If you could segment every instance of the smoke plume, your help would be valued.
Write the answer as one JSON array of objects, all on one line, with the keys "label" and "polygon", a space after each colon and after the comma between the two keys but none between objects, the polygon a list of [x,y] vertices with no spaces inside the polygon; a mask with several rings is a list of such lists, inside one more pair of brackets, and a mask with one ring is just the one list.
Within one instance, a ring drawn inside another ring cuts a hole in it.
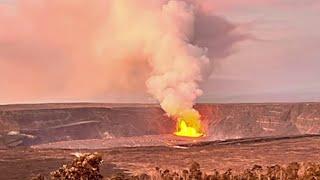
[{"label": "smoke plume", "polygon": [[235,33],[236,26],[220,17],[209,14],[198,1],[188,0],[139,0],[139,2],[128,0],[92,1],[80,0],[55,1],[32,0],[0,5],[0,22],[0,81],[1,85],[0,96],[1,103],[42,101],[49,99],[56,99],[95,100],[108,94],[128,92],[133,94],[139,92],[147,92],[160,102],[162,108],[171,116],[175,116],[182,112],[191,111],[197,97],[203,94],[199,84],[207,78],[213,67],[213,60],[226,56],[230,53],[230,46],[244,37]]}]

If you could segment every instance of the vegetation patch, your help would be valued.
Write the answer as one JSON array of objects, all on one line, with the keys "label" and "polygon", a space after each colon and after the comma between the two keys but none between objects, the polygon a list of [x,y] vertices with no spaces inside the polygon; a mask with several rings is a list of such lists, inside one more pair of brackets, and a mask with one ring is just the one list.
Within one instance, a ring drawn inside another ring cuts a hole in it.
[{"label": "vegetation patch", "polygon": [[[320,163],[303,163],[293,162],[285,166],[276,165],[264,167],[257,165],[253,165],[252,168],[244,170],[243,172],[238,173],[234,173],[232,169],[223,172],[216,170],[212,172],[205,172],[201,171],[200,163],[193,162],[190,167],[179,171],[171,171],[168,169],[163,169],[156,167],[154,172],[143,174],[133,175],[122,173],[114,175],[110,175],[110,177],[103,177],[100,172],[100,167],[103,162],[101,153],[85,153],[81,154],[75,154],[76,158],[69,164],[65,164],[57,170],[50,173],[49,179],[56,180],[316,180],[320,179]],[[44,175],[39,175],[31,179],[36,180],[43,180],[47,179]]]}]

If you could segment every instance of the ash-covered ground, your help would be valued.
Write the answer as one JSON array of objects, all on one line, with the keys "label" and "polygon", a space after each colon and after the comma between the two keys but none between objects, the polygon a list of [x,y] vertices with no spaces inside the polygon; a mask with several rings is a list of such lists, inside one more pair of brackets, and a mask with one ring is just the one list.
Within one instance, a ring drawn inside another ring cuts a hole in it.
[{"label": "ash-covered ground", "polygon": [[[104,177],[121,172],[136,174],[141,173],[149,173],[155,171],[155,167],[166,168],[173,170],[180,170],[185,168],[195,161],[201,164],[201,170],[210,173],[215,169],[224,171],[230,168],[235,172],[249,168],[256,164],[264,166],[269,166],[277,164],[281,165],[285,165],[291,162],[307,163],[308,162],[320,162],[320,136],[312,135],[314,136],[285,137],[279,138],[269,138],[247,139],[225,141],[213,142],[206,142],[176,146],[157,146],[121,148],[101,149],[97,151],[102,153],[104,162],[101,171]],[[27,179],[40,173],[45,175],[73,159],[72,153],[79,152],[92,152],[98,150],[55,149],[44,149],[24,148],[20,147],[0,151],[0,179]],[[100,144],[92,143],[91,146],[93,147]]]},{"label": "ash-covered ground", "polygon": [[235,171],[241,171],[256,164],[267,166],[277,164],[283,165],[293,162],[320,162],[320,103],[284,103],[282,104],[200,104],[195,107],[201,112],[207,135],[201,138],[195,139],[177,137],[170,134],[174,131],[175,123],[164,115],[163,111],[156,105],[79,104],[53,104],[31,105],[18,105],[0,106],[0,173],[0,179],[27,179],[36,174],[47,174],[74,158],[69,154],[77,152],[92,152],[97,151],[102,153],[104,162],[101,170],[103,175],[107,176],[120,172],[134,173],[152,172],[156,167],[180,170],[188,166],[194,161],[200,163],[203,171],[209,173],[215,169],[224,170],[231,168]]}]

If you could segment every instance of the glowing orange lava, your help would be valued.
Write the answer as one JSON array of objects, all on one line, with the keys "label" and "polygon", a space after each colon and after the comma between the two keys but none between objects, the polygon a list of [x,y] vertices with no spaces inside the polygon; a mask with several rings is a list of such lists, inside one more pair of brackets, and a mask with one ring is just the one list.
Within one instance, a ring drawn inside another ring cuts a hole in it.
[{"label": "glowing orange lava", "polygon": [[202,131],[201,125],[200,116],[198,112],[194,110],[191,111],[183,112],[181,116],[178,119],[177,126],[177,130],[174,134],[178,136],[188,137],[192,137],[195,138],[200,137],[204,135]]}]

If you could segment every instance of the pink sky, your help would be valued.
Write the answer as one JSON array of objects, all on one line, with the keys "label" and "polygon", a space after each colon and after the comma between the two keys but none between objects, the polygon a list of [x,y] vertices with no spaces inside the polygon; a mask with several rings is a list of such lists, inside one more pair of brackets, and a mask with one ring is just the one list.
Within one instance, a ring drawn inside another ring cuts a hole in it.
[{"label": "pink sky", "polygon": [[[319,20],[320,14],[320,4],[318,0],[268,0],[263,1],[237,0],[203,0],[206,10],[215,15],[226,19],[232,23],[240,26],[235,30],[243,33],[250,34],[251,38],[234,44],[232,53],[215,61],[215,68],[208,81],[202,84],[204,93],[197,101],[202,102],[245,102],[278,101],[320,101],[320,24]],[[70,64],[75,62],[64,60],[66,48],[69,52],[76,50],[90,48],[90,38],[79,39],[79,37],[87,37],[87,31],[86,27],[76,31],[70,27],[64,27],[63,20],[70,14],[62,12],[70,9],[55,9],[46,17],[42,17],[43,13],[39,11],[28,1],[23,9],[17,8],[15,0],[0,0],[0,104],[13,103],[56,102],[62,101],[137,102],[149,102],[154,100],[146,93],[140,80],[129,82],[125,80],[126,72],[135,73],[148,73],[146,65],[142,63],[138,67],[144,70],[138,71],[128,65],[116,82],[112,82],[115,78],[100,78],[105,74],[104,69],[97,69],[89,61],[82,61],[91,73],[85,79],[74,77],[71,81],[79,81],[73,89],[79,89],[73,93],[65,93],[62,91],[69,88],[63,80],[70,71]],[[102,22],[104,9],[97,6],[93,3],[87,3],[95,11],[88,11],[84,17],[91,22],[93,26]],[[97,87],[102,85],[101,81],[110,82],[112,88],[99,87],[94,94],[91,90],[87,90],[83,82],[89,81]],[[75,19],[77,24],[81,26],[82,18],[78,18],[77,13],[83,13],[81,7],[77,8],[72,8],[74,17],[67,17]],[[61,40],[56,36],[60,31],[67,34],[66,39]],[[79,58],[92,58],[86,53],[76,53]],[[26,19],[31,17],[36,24],[31,26]],[[79,41],[77,46],[69,46],[75,41]],[[75,4],[69,6],[76,6],[77,1],[71,1]],[[108,71],[120,71],[112,68]],[[14,17],[19,14],[19,21]],[[28,8],[35,9],[29,12]],[[75,67],[74,71],[78,71]]]},{"label": "pink sky", "polygon": [[[320,24],[318,20],[320,13],[319,9],[320,5],[318,1],[314,0],[287,0],[283,1],[275,1],[266,5],[258,4],[235,8],[231,11],[219,12],[235,22],[250,22],[249,30],[259,40],[253,41],[248,41],[237,44],[235,53],[221,61],[220,67],[217,71],[213,73],[211,81],[206,84],[207,94],[200,99],[204,101],[210,97],[219,101],[226,101],[230,102],[235,101],[247,102],[268,101],[320,101],[320,73],[318,69],[320,66]],[[216,84],[216,86],[210,86]]]}]

